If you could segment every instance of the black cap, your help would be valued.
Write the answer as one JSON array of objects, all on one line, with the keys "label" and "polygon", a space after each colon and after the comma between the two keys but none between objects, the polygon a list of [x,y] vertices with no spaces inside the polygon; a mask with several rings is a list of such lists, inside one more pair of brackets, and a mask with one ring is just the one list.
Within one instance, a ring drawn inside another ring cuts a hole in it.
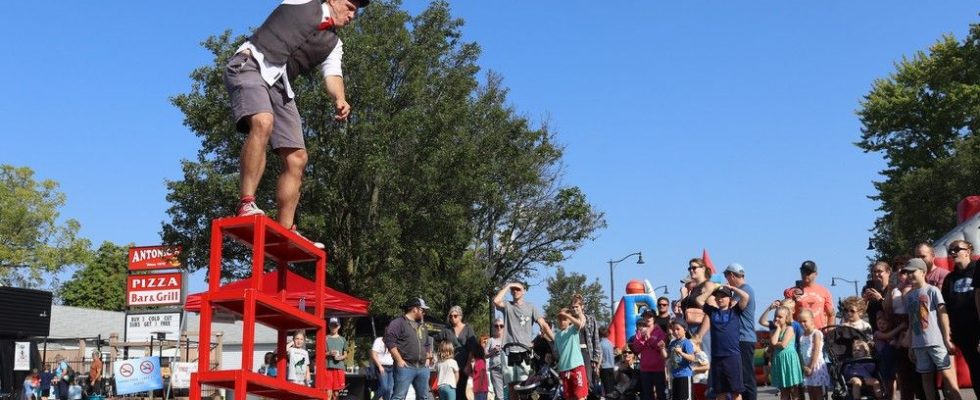
[{"label": "black cap", "polygon": [[800,268],[801,272],[805,272],[810,273],[817,272],[817,266],[814,261],[809,260],[805,260],[802,264]]},{"label": "black cap", "polygon": [[370,1],[371,0],[352,0],[352,2],[356,3],[358,7],[359,8],[363,8],[369,5]]},{"label": "black cap", "polygon": [[412,308],[417,307],[421,308],[424,310],[428,310],[429,308],[421,297],[415,297],[417,298],[412,298],[407,301],[403,306],[403,310],[408,310]]},{"label": "black cap", "polygon": [[732,297],[734,296],[734,292],[729,288],[723,286],[719,286],[712,294],[712,295],[722,297]]}]

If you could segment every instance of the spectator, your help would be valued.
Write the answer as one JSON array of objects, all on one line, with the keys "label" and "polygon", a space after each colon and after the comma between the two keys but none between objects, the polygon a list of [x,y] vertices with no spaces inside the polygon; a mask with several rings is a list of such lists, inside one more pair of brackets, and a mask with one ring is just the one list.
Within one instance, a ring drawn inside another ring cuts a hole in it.
[{"label": "spectator", "polygon": [[794,315],[798,319],[799,312],[805,309],[809,309],[813,314],[815,325],[817,329],[822,329],[833,322],[835,318],[835,311],[833,303],[833,299],[828,289],[816,282],[817,276],[817,265],[812,261],[808,260],[803,262],[800,268],[801,280],[797,282],[796,286],[789,288],[784,291],[784,297],[794,299],[796,303]]},{"label": "spectator", "polygon": [[36,400],[35,397],[33,382],[33,374],[26,374],[23,384],[23,395],[25,400]]},{"label": "spectator", "polygon": [[394,361],[391,354],[385,345],[383,337],[377,337],[373,343],[370,355],[372,361],[377,369],[378,383],[378,388],[375,392],[371,400],[391,400],[394,382],[393,377],[394,372],[393,367]]},{"label": "spectator", "polygon": [[47,400],[51,395],[52,382],[54,378],[54,375],[51,371],[51,364],[46,364],[43,370],[39,374],[39,380],[41,392],[41,400]]},{"label": "spectator", "polygon": [[630,345],[632,350],[640,357],[640,378],[642,399],[666,400],[666,386],[665,363],[667,334],[656,325],[645,320],[638,321],[637,332],[633,341]]},{"label": "spectator", "polygon": [[471,367],[473,383],[474,400],[488,400],[489,385],[486,355],[483,349],[487,348],[489,340],[489,336],[481,336],[479,340],[479,346],[477,350],[477,354],[473,356]]},{"label": "spectator", "polygon": [[427,362],[428,356],[426,348],[428,341],[423,319],[424,311],[429,308],[421,298],[412,298],[401,307],[406,314],[394,320],[387,326],[384,341],[393,358],[394,364],[394,383],[392,395],[392,400],[405,400],[410,386],[414,388],[417,398],[424,398],[429,389],[429,378],[430,372]]},{"label": "spectator", "polygon": [[661,327],[665,332],[668,331],[672,320],[670,300],[665,295],[657,299],[656,313],[653,318],[654,319],[654,323]]},{"label": "spectator", "polygon": [[336,399],[339,392],[346,386],[345,367],[346,367],[344,362],[347,358],[347,342],[345,338],[339,334],[340,324],[339,319],[331,317],[328,322],[329,334],[326,339],[327,343],[327,363],[325,371],[326,376],[327,396],[327,400]]},{"label": "spectator", "polygon": [[896,354],[896,347],[897,339],[891,339],[892,323],[892,319],[883,311],[878,311],[879,316],[876,319],[877,327],[874,335],[875,353],[879,361],[879,366],[878,371],[881,378],[882,388],[886,398],[891,398],[895,392],[896,374],[895,359],[899,356],[907,359],[907,353],[899,355]]},{"label": "spectator", "polygon": [[926,262],[920,258],[912,258],[904,268],[910,275],[913,288],[903,297],[909,317],[909,328],[910,344],[915,362],[916,370],[920,375],[927,400],[936,400],[936,376],[937,370],[941,375],[948,394],[947,399],[960,400],[959,389],[956,374],[952,364],[950,354],[955,348],[951,340],[949,328],[949,321],[942,296],[938,288],[926,283]]},{"label": "spectator", "polygon": [[824,341],[822,331],[815,328],[812,312],[805,310],[800,313],[800,323],[803,328],[803,334],[799,341],[800,345],[799,349],[804,376],[804,385],[810,400],[824,400],[824,387],[830,387],[831,383],[826,362],[823,356],[823,345]]},{"label": "spectator", "polygon": [[277,377],[277,369],[275,353],[271,352],[267,352],[264,356],[263,363],[259,368],[257,372],[260,374],[272,377]]},{"label": "spectator", "polygon": [[897,271],[897,279],[895,285],[890,294],[891,300],[883,303],[887,312],[891,315],[895,325],[891,333],[887,338],[895,341],[895,354],[896,382],[901,400],[926,399],[921,379],[916,372],[914,364],[909,356],[911,354],[908,327],[909,319],[905,304],[904,297],[912,288],[908,272],[903,269],[908,263],[909,257],[902,256],[896,258],[892,264],[893,271]]},{"label": "spectator", "polygon": [[459,366],[454,358],[455,349],[452,343],[448,341],[438,341],[438,361],[435,368],[437,375],[437,384],[439,400],[455,400],[457,395],[456,386],[460,379],[460,370]]},{"label": "spectator", "polygon": [[599,329],[599,334],[601,338],[600,343],[600,347],[602,354],[600,369],[600,381],[604,389],[607,394],[612,392],[615,385],[615,351],[614,346],[609,339],[609,330],[608,326],[604,326]]},{"label": "spectator", "polygon": [[[748,306],[751,296],[742,289],[728,285],[716,288],[712,293],[713,301],[717,306],[710,304],[704,306],[705,317],[699,332],[695,337],[702,338],[710,335],[713,345],[710,352],[712,369],[710,380],[713,392],[718,400],[724,400],[730,395],[732,400],[741,400],[741,394],[744,390],[739,343],[741,324],[741,315]],[[739,303],[734,303],[733,298],[737,296]],[[745,373],[752,373],[751,369]]]},{"label": "spectator", "polygon": [[570,400],[582,400],[586,398],[589,392],[584,362],[579,340],[579,331],[585,327],[585,320],[564,307],[557,316],[558,330],[553,335],[550,331],[545,336],[553,341],[558,354],[557,368],[563,389],[563,398]]},{"label": "spectator", "polygon": [[582,347],[583,359],[586,371],[586,378],[590,392],[598,392],[592,388],[598,387],[598,379],[599,365],[602,359],[602,353],[599,343],[600,339],[599,328],[595,318],[591,315],[584,312],[584,297],[577,293],[573,295],[571,303],[571,311],[576,317],[584,320],[585,324],[580,331],[580,342]]},{"label": "spectator", "polygon": [[924,242],[918,244],[915,249],[916,257],[922,259],[925,263],[927,267],[926,274],[926,282],[930,285],[941,288],[946,277],[949,273],[949,271],[934,264],[934,250],[931,244]]},{"label": "spectator", "polygon": [[461,368],[458,372],[459,381],[453,386],[456,391],[456,399],[466,400],[466,390],[469,378],[468,367],[472,361],[473,356],[476,352],[479,345],[474,331],[470,325],[463,322],[463,312],[460,306],[456,305],[451,307],[447,317],[447,327],[434,339],[437,341],[446,341],[453,345],[454,349],[454,358],[457,365]]},{"label": "spectator", "polygon": [[103,368],[102,354],[97,350],[92,351],[92,361],[90,367],[88,385],[89,383],[89,393],[92,394],[101,393],[100,389],[102,380]]},{"label": "spectator", "polygon": [[671,400],[692,400],[692,378],[693,374],[692,363],[697,359],[693,344],[686,337],[686,328],[682,321],[675,320],[670,323],[669,327],[672,339],[668,347],[668,355],[671,379],[670,390]]},{"label": "spectator", "polygon": [[708,354],[702,350],[699,338],[696,337],[691,339],[695,352],[696,358],[692,365],[693,374],[692,381],[693,396],[694,400],[706,400],[707,384],[707,377],[710,367],[710,358]]},{"label": "spectator", "polygon": [[804,382],[800,361],[795,343],[794,333],[790,323],[792,313],[788,308],[780,307],[776,311],[774,320],[775,330],[771,337],[771,344],[774,349],[771,364],[771,380],[773,385],[780,390],[780,399],[785,400],[798,398],[797,387]]},{"label": "spectator", "polygon": [[844,314],[842,325],[856,329],[866,336],[870,337],[872,334],[872,326],[866,321],[863,318],[866,308],[866,304],[862,298],[855,296],[844,298],[841,302]]},{"label": "spectator", "polygon": [[972,244],[964,240],[955,240],[949,246],[947,252],[953,259],[954,270],[945,277],[941,292],[948,311],[952,343],[958,348],[969,368],[971,382],[977,382],[973,387],[975,394],[980,397],[980,353],[978,353],[978,339],[980,339],[980,319],[978,313],[974,285],[979,285],[976,275],[976,262],[971,259],[973,252]]},{"label": "spectator", "polygon": [[310,382],[310,374],[311,376],[309,354],[305,346],[305,335],[302,331],[298,331],[293,336],[293,342],[286,348],[288,362],[287,369],[287,379],[291,382],[301,385],[308,386]]},{"label": "spectator", "polygon": [[[755,296],[754,289],[746,283],[744,267],[737,263],[732,263],[726,268],[724,275],[729,285],[736,287],[749,294],[750,299],[746,307],[740,315],[741,323],[739,334],[739,341],[742,371],[754,371],[755,350],[757,339],[755,329]],[[743,393],[743,400],[756,400],[757,391],[754,373],[743,373],[743,385],[745,389]],[[739,298],[734,298],[733,302],[738,302]]]},{"label": "spectator", "polygon": [[491,329],[492,335],[489,339],[485,347],[490,375],[490,379],[495,399],[503,400],[505,391],[503,375],[503,367],[507,362],[504,360],[505,354],[501,351],[503,344],[504,321],[500,318],[495,318]]},{"label": "spectator", "polygon": [[891,268],[887,262],[880,260],[870,265],[869,271],[871,278],[866,284],[862,290],[862,297],[867,303],[867,313],[869,320],[869,324],[873,327],[877,326],[877,314],[884,309],[884,301],[886,296],[890,291],[893,285],[891,281]]},{"label": "spectator", "polygon": [[[872,362],[857,362],[846,365],[842,370],[842,374],[846,383],[850,386],[852,399],[862,399],[862,388],[868,386],[872,387],[875,398],[883,398],[884,394],[881,390],[880,382],[875,378],[876,372],[876,363]],[[871,356],[869,346],[866,341],[859,340],[855,340],[852,345],[852,353],[855,359],[867,358]]]},{"label": "spectator", "polygon": [[631,393],[636,393],[639,386],[639,377],[636,368],[636,355],[628,346],[623,348],[621,356],[621,361],[617,364],[615,376],[615,386],[614,395],[607,397],[617,398],[621,398]]},{"label": "spectator", "polygon": [[[775,331],[775,327],[774,320],[767,320],[768,313],[781,307],[784,307],[794,311],[796,303],[792,298],[787,298],[781,301],[775,301],[766,308],[760,316],[758,322],[761,326],[769,330],[771,333]],[[800,348],[800,339],[804,334],[804,329],[801,323],[796,320],[791,320],[790,322],[795,335],[797,348]]]},{"label": "spectator", "polygon": [[699,258],[690,259],[688,268],[690,280],[686,285],[691,285],[685,297],[681,299],[681,306],[685,321],[688,327],[688,333],[693,336],[698,334],[702,339],[702,347],[706,353],[711,354],[711,335],[700,331],[705,316],[703,308],[710,301],[714,301],[711,295],[719,285],[710,281],[712,273],[708,268],[705,262]]},{"label": "spectator", "polygon": [[[494,306],[504,314],[506,333],[505,341],[519,343],[530,348],[532,344],[533,334],[532,328],[534,323],[538,324],[544,337],[553,337],[550,327],[537,307],[523,299],[526,293],[524,285],[514,282],[503,286],[494,298]],[[507,363],[510,368],[508,385],[509,390],[513,390],[513,386],[522,375],[528,375],[530,355],[523,349],[514,346],[507,355]],[[505,296],[509,291],[512,297],[510,302],[505,301]],[[516,399],[516,394],[511,392],[509,398]]]}]

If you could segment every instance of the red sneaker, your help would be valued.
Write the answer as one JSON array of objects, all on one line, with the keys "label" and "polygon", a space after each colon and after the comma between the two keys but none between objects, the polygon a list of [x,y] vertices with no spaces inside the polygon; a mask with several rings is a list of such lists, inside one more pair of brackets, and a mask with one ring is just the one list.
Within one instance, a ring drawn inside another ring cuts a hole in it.
[{"label": "red sneaker", "polygon": [[257,207],[256,203],[253,201],[246,202],[241,202],[237,212],[237,216],[263,215],[265,214],[264,211]]}]

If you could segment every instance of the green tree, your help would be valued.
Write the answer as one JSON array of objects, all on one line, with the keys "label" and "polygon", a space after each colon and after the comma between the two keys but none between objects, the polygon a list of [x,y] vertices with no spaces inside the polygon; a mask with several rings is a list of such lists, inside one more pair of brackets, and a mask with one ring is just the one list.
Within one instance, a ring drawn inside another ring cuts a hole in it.
[{"label": "green tree", "polygon": [[[450,305],[459,304],[475,323],[489,313],[488,294],[505,278],[527,275],[538,265],[551,265],[579,246],[602,224],[601,214],[594,211],[578,188],[559,185],[561,148],[553,144],[554,133],[543,126],[537,128],[507,105],[500,77],[490,73],[484,85],[479,82],[478,45],[460,41],[462,21],[451,16],[447,2],[435,2],[414,18],[401,10],[397,2],[374,1],[354,25],[343,30],[345,82],[354,113],[346,125],[332,122],[332,108],[318,76],[299,76],[292,81],[303,120],[309,160],[297,221],[304,234],[326,243],[329,256],[328,276],[332,286],[372,300],[374,312],[398,315],[398,306],[409,296],[423,295],[440,318]],[[192,90],[171,100],[185,114],[185,123],[203,142],[196,161],[183,161],[184,178],[168,183],[171,221],[164,223],[163,235],[166,242],[184,244],[187,264],[197,269],[208,263],[209,220],[232,214],[237,195],[238,154],[245,136],[234,132],[222,78],[225,63],[244,38],[226,33],[203,42],[214,57],[213,63],[194,70]],[[280,167],[272,154],[258,193],[261,208],[274,212],[274,183]],[[225,278],[249,275],[244,248],[231,252],[222,271]],[[499,274],[493,254],[506,254],[507,271]],[[486,248],[487,238],[493,238],[493,245]]]},{"label": "green tree", "polygon": [[52,180],[35,181],[34,171],[27,167],[16,167],[8,165],[0,165],[0,285],[35,287],[43,283],[45,274],[53,275],[67,265],[82,263],[90,257],[89,241],[77,236],[80,225],[75,219],[59,220],[61,207],[65,204],[66,196],[58,190],[58,183]]},{"label": "green tree", "polygon": [[546,283],[549,298],[544,310],[548,318],[554,318],[562,308],[570,306],[572,297],[576,294],[582,294],[584,301],[584,313],[594,316],[600,325],[607,323],[610,319],[610,313],[605,301],[606,297],[602,286],[597,279],[589,284],[585,275],[573,272],[566,275],[564,267],[557,267],[553,276],[547,278]]},{"label": "green tree", "polygon": [[126,304],[126,289],[128,270],[128,246],[120,246],[108,241],[104,241],[89,262],[74,273],[71,279],[63,284],[59,290],[59,296],[64,305],[115,311],[124,311]]},{"label": "green tree", "polygon": [[931,46],[928,53],[920,51],[896,64],[896,71],[889,76],[875,81],[870,92],[864,97],[858,114],[863,125],[861,140],[855,144],[864,151],[882,153],[888,165],[881,173],[884,180],[873,182],[878,193],[870,197],[879,202],[880,217],[874,222],[873,239],[879,257],[888,259],[901,254],[911,254],[914,243],[936,239],[956,224],[955,206],[964,196],[980,193],[980,155],[980,139],[976,136],[980,128],[980,25],[973,24],[965,41],[959,42],[953,35],[946,35]]}]

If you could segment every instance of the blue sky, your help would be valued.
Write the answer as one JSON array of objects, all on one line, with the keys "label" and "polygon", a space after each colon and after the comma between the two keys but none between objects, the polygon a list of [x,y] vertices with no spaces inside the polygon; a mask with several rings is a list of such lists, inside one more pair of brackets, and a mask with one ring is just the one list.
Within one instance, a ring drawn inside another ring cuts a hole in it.
[{"label": "blue sky", "polygon": [[[689,259],[707,248],[717,266],[736,261],[744,265],[761,301],[769,301],[796,279],[801,261],[813,258],[820,267],[820,281],[828,286],[832,276],[863,280],[868,232],[876,215],[872,183],[883,164],[880,156],[861,153],[852,143],[859,139],[860,125],[854,113],[874,80],[892,73],[896,61],[930,45],[947,32],[963,38],[970,22],[979,22],[975,5],[969,2],[866,1],[855,2],[721,1],[532,2],[457,1],[451,9],[466,22],[463,39],[480,43],[483,49],[480,65],[503,75],[514,107],[534,121],[547,122],[565,145],[565,184],[580,186],[606,217],[609,226],[565,263],[565,268],[608,282],[608,260],[642,250],[647,264],[622,263],[616,267],[617,295],[631,278],[649,278],[654,285],[669,284],[674,296]],[[12,2],[0,18],[0,49],[7,57],[0,67],[11,95],[0,97],[0,114],[5,122],[0,163],[32,167],[40,178],[56,179],[69,198],[62,215],[80,220],[83,235],[96,242],[158,244],[161,221],[166,218],[165,180],[180,178],[179,160],[193,158],[199,144],[167,97],[190,90],[189,72],[211,60],[199,42],[228,28],[239,34],[260,23],[278,1],[188,1]],[[408,0],[403,7],[415,13],[427,3]],[[850,284],[830,288],[837,296],[853,292]],[[547,298],[539,287],[529,297],[540,304]]]}]

